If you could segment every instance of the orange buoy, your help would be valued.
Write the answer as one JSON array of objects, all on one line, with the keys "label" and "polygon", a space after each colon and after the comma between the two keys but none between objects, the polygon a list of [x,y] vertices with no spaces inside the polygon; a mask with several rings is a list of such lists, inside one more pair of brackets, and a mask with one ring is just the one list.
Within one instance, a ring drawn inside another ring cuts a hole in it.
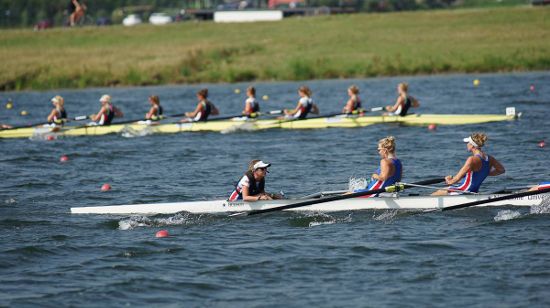
[{"label": "orange buoy", "polygon": [[56,139],[54,135],[49,135],[45,138],[47,139],[45,140],[52,141]]},{"label": "orange buoy", "polygon": [[530,86],[530,91],[535,91],[535,86],[533,85]]},{"label": "orange buoy", "polygon": [[437,129],[437,125],[435,124],[430,124],[428,127],[429,130],[431,131],[435,131]]},{"label": "orange buoy", "polygon": [[110,184],[106,183],[101,186],[101,191],[109,191],[111,188]]},{"label": "orange buoy", "polygon": [[157,237],[155,238],[161,238],[168,237],[169,235],[168,231],[166,230],[161,230],[157,232],[155,236]]},{"label": "orange buoy", "polygon": [[60,162],[67,162],[69,161],[69,157],[66,155],[62,155],[60,158]]},{"label": "orange buoy", "polygon": [[538,145],[539,145],[540,148],[544,148],[545,146],[545,141],[543,140],[541,141],[540,141]]}]

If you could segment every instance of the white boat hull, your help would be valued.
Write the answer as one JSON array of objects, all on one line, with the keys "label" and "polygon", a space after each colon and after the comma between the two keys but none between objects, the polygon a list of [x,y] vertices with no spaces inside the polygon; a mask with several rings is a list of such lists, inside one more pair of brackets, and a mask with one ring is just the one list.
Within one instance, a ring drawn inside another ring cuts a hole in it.
[{"label": "white boat hull", "polygon": [[[267,209],[306,200],[283,200],[252,202],[230,202],[226,200],[214,200],[212,201],[180,202],[170,203],[124,205],[87,207],[77,207],[71,208],[71,213],[76,214],[138,214],[142,215],[171,214],[180,212],[201,213],[219,213],[246,212]],[[425,209],[440,209],[447,207],[469,202],[499,197],[505,195],[458,195],[454,196],[411,196],[367,198],[356,198],[322,203],[291,209],[291,211],[310,211],[329,212],[380,209],[400,209],[404,210]],[[480,206],[537,206],[546,198],[550,198],[550,193],[547,193],[484,204]]]}]

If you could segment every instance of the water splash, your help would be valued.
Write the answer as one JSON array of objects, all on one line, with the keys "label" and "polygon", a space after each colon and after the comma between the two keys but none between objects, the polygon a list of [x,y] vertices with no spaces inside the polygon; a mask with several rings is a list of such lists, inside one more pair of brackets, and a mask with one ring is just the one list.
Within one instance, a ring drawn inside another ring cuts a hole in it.
[{"label": "water splash", "polygon": [[129,126],[125,126],[122,130],[121,132],[121,136],[125,138],[130,138],[141,137],[150,135],[154,133],[153,129],[149,126],[148,125],[146,126],[144,125],[143,129],[134,129]]},{"label": "water splash", "polygon": [[354,191],[359,189],[363,189],[367,187],[368,182],[366,178],[362,177],[359,178],[351,177],[349,179],[349,191]]},{"label": "water splash", "polygon": [[247,123],[238,124],[231,126],[221,131],[221,134],[228,134],[238,132],[248,132],[256,130],[255,124],[253,123],[245,122]]},{"label": "water splash", "polygon": [[384,210],[380,215],[376,215],[376,213],[373,214],[373,219],[377,221],[381,221],[387,224],[388,224],[394,221],[395,218],[398,214],[398,210]]},{"label": "water splash", "polygon": [[4,199],[4,203],[7,205],[14,204],[17,202],[14,198],[10,198],[5,200]]},{"label": "water splash", "polygon": [[539,205],[532,206],[530,210],[530,214],[546,214],[550,213],[550,196],[546,197],[545,197]]},{"label": "water splash", "polygon": [[352,221],[351,214],[343,218],[337,218],[325,213],[309,213],[305,215],[308,217],[313,218],[313,221],[310,221],[308,227],[312,227],[324,225],[328,225],[338,223],[348,223]]},{"label": "water splash", "polygon": [[494,218],[494,221],[498,222],[499,221],[503,221],[510,220],[518,218],[522,216],[520,212],[518,211],[506,210],[502,210],[501,212],[500,210]]},{"label": "water splash", "polygon": [[153,218],[145,216],[133,216],[129,218],[119,221],[119,230],[131,230],[140,227],[157,227],[179,225],[183,225],[194,224],[199,221],[201,216],[192,216],[192,214],[187,213],[183,214],[179,213],[173,216]]}]

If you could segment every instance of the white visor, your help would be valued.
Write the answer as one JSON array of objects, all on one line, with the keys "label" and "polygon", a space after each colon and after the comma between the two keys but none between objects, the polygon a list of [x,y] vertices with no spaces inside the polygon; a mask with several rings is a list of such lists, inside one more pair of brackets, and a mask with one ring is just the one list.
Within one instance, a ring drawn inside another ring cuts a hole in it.
[{"label": "white visor", "polygon": [[57,97],[53,97],[51,100],[52,103],[59,103],[59,99]]},{"label": "white visor", "polygon": [[468,137],[463,139],[464,142],[467,143],[468,143],[473,146],[477,148],[479,148],[479,146],[472,140],[471,136]]},{"label": "white visor", "polygon": [[271,164],[263,162],[264,161],[260,161],[255,164],[254,165],[253,167],[254,171],[260,168],[266,168],[271,166]]}]

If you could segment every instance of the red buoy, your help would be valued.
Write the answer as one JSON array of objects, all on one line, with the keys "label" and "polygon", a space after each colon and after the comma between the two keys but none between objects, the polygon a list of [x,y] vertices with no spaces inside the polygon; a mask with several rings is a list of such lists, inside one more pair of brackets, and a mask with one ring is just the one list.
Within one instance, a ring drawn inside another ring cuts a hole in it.
[{"label": "red buoy", "polygon": [[428,127],[429,130],[431,131],[435,131],[437,129],[437,125],[435,124],[430,124]]},{"label": "red buoy", "polygon": [[535,91],[535,86],[533,85],[530,86],[530,91]]},{"label": "red buoy", "polygon": [[539,142],[539,146],[540,148],[544,148],[545,146],[545,141],[543,140]]},{"label": "red buoy", "polygon": [[60,158],[60,162],[67,162],[69,161],[69,157],[66,155],[62,155]]},{"label": "red buoy", "polygon": [[111,188],[110,184],[106,183],[102,185],[101,190],[102,191],[109,191]]},{"label": "red buoy", "polygon": [[54,135],[49,135],[45,138],[47,139],[45,140],[52,141],[56,139]]},{"label": "red buoy", "polygon": [[157,232],[156,235],[157,238],[161,238],[168,237],[169,235],[168,231],[166,230],[161,230]]}]

